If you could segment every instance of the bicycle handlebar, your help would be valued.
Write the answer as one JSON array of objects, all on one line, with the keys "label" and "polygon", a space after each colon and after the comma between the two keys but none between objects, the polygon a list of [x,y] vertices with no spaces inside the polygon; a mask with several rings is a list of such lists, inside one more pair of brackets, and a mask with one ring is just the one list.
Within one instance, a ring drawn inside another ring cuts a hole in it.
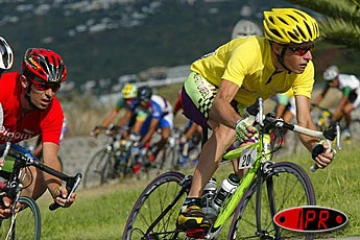
[{"label": "bicycle handlebar", "polygon": [[[37,161],[36,162],[37,158],[29,152],[20,146],[19,145],[7,143],[5,146],[0,145],[0,149],[3,150],[2,158],[5,158],[7,155],[16,158],[14,168],[19,169],[28,166],[33,166],[43,171],[61,179],[66,182],[66,187],[68,191],[67,201],[69,201],[72,193],[76,190],[80,183],[82,177],[82,173],[78,173],[74,176],[69,176],[63,173],[45,165]],[[49,207],[50,210],[54,210],[61,206],[56,203],[52,203]],[[10,198],[15,193],[9,192]],[[16,164],[17,159],[21,164]],[[17,178],[17,173],[15,177]]]},{"label": "bicycle handlebar", "polygon": [[[69,202],[71,196],[75,191],[80,184],[81,178],[82,178],[82,174],[81,173],[77,173],[74,177],[68,177],[68,179],[66,181],[66,188],[68,192],[68,195],[66,199],[66,202]],[[61,206],[57,203],[55,202],[49,205],[49,210],[53,211],[60,207]]]},{"label": "bicycle handlebar", "polygon": [[[340,141],[340,127],[338,122],[333,122],[328,129],[323,132],[302,127],[298,125],[285,122],[282,118],[276,118],[273,114],[269,113],[270,114],[263,115],[263,102],[260,97],[257,102],[251,106],[245,109],[245,113],[251,115],[250,117],[256,116],[256,121],[266,132],[273,128],[281,128],[290,130],[300,134],[302,134],[323,140],[328,140],[332,141],[337,137],[337,148],[341,150]],[[319,154],[324,152],[323,146],[321,150],[320,148],[314,150],[315,158]],[[314,172],[319,167],[315,164],[310,167],[310,171]]]}]

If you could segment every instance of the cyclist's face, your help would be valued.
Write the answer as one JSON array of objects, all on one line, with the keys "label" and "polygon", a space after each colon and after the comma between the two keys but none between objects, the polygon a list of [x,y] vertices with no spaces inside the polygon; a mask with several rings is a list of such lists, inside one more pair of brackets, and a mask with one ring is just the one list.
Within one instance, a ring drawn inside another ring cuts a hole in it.
[{"label": "cyclist's face", "polygon": [[314,49],[314,44],[311,42],[307,43],[297,44],[290,44],[287,48],[284,58],[284,61],[287,68],[293,72],[299,74],[303,73],[308,64],[311,59],[312,61],[312,53],[311,53]]},{"label": "cyclist's face", "polygon": [[37,88],[34,84],[31,84],[30,98],[33,105],[34,104],[39,110],[43,110],[47,109],[50,104],[52,100],[55,95],[55,91],[51,88],[49,88],[45,90],[41,90]]},{"label": "cyclist's face", "polygon": [[338,87],[339,83],[338,78],[336,78],[331,81],[329,81],[329,86],[332,87]]},{"label": "cyclist's face", "polygon": [[141,106],[145,107],[149,107],[151,104],[150,105],[151,101],[149,100],[142,100],[140,104],[141,104]]},{"label": "cyclist's face", "polygon": [[125,102],[127,106],[129,106],[134,102],[135,98],[127,98],[129,99],[125,99]]}]

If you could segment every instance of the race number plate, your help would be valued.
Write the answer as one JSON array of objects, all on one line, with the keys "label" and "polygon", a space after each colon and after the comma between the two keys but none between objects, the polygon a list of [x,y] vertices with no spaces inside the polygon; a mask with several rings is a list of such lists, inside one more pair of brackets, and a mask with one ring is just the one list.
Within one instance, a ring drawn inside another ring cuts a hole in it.
[{"label": "race number plate", "polygon": [[257,156],[257,149],[255,148],[248,148],[250,149],[245,149],[242,153],[239,160],[239,164],[238,169],[245,169],[249,168],[253,165],[256,160]]}]

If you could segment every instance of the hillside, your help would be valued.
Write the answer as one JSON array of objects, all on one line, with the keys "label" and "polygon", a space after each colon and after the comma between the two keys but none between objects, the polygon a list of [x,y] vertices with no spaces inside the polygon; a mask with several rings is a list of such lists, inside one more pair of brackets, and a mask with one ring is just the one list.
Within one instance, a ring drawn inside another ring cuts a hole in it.
[{"label": "hillside", "polygon": [[69,68],[69,81],[74,81],[78,87],[88,80],[111,79],[114,83],[120,75],[136,73],[153,66],[163,66],[168,67],[187,64],[216,48],[230,39],[232,29],[239,19],[243,18],[240,14],[242,8],[246,5],[253,9],[248,18],[260,24],[262,16],[261,11],[268,6],[290,5],[284,1],[244,0],[209,1],[201,0],[196,1],[174,0],[134,0],[92,1],[66,0],[50,1],[20,0],[16,1],[10,0],[0,1],[1,33],[10,43],[14,49],[16,57],[15,71],[19,69],[19,62],[25,50],[30,47],[39,46],[53,49],[61,53]]},{"label": "hillside", "polygon": [[[261,11],[275,7],[293,6],[286,1],[278,0],[151,0],[60,0],[53,1],[33,0],[0,0],[0,17],[1,35],[8,39],[15,52],[15,62],[14,70],[19,70],[21,57],[26,49],[30,47],[42,47],[54,49],[62,55],[68,66],[68,83],[73,83],[79,89],[81,85],[90,80],[94,80],[99,86],[102,81],[105,89],[100,92],[108,92],[111,86],[118,82],[119,77],[128,74],[136,74],[151,67],[172,67],[182,65],[187,65],[204,54],[208,53],[229,40],[234,26],[240,19],[249,19],[260,25],[263,17]],[[317,44],[314,54],[314,60],[317,67],[317,78],[329,64],[339,64],[341,70],[360,74],[360,67],[354,63],[359,62],[359,54],[354,54],[352,49],[336,49],[325,44]]]}]

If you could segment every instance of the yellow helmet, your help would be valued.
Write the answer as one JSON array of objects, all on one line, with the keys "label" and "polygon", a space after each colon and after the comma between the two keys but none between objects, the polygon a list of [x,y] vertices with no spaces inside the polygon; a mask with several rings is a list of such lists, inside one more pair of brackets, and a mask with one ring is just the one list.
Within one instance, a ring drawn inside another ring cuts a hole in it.
[{"label": "yellow helmet", "polygon": [[316,20],[306,13],[300,10],[292,8],[275,8],[270,11],[265,11],[264,14],[264,22],[263,20],[265,38],[271,41],[281,44],[285,44],[294,43],[298,44],[312,41],[316,40],[319,36],[319,28]]},{"label": "yellow helmet", "polygon": [[136,86],[132,84],[129,84],[125,85],[122,91],[122,97],[125,99],[136,98],[138,93],[138,90]]}]

